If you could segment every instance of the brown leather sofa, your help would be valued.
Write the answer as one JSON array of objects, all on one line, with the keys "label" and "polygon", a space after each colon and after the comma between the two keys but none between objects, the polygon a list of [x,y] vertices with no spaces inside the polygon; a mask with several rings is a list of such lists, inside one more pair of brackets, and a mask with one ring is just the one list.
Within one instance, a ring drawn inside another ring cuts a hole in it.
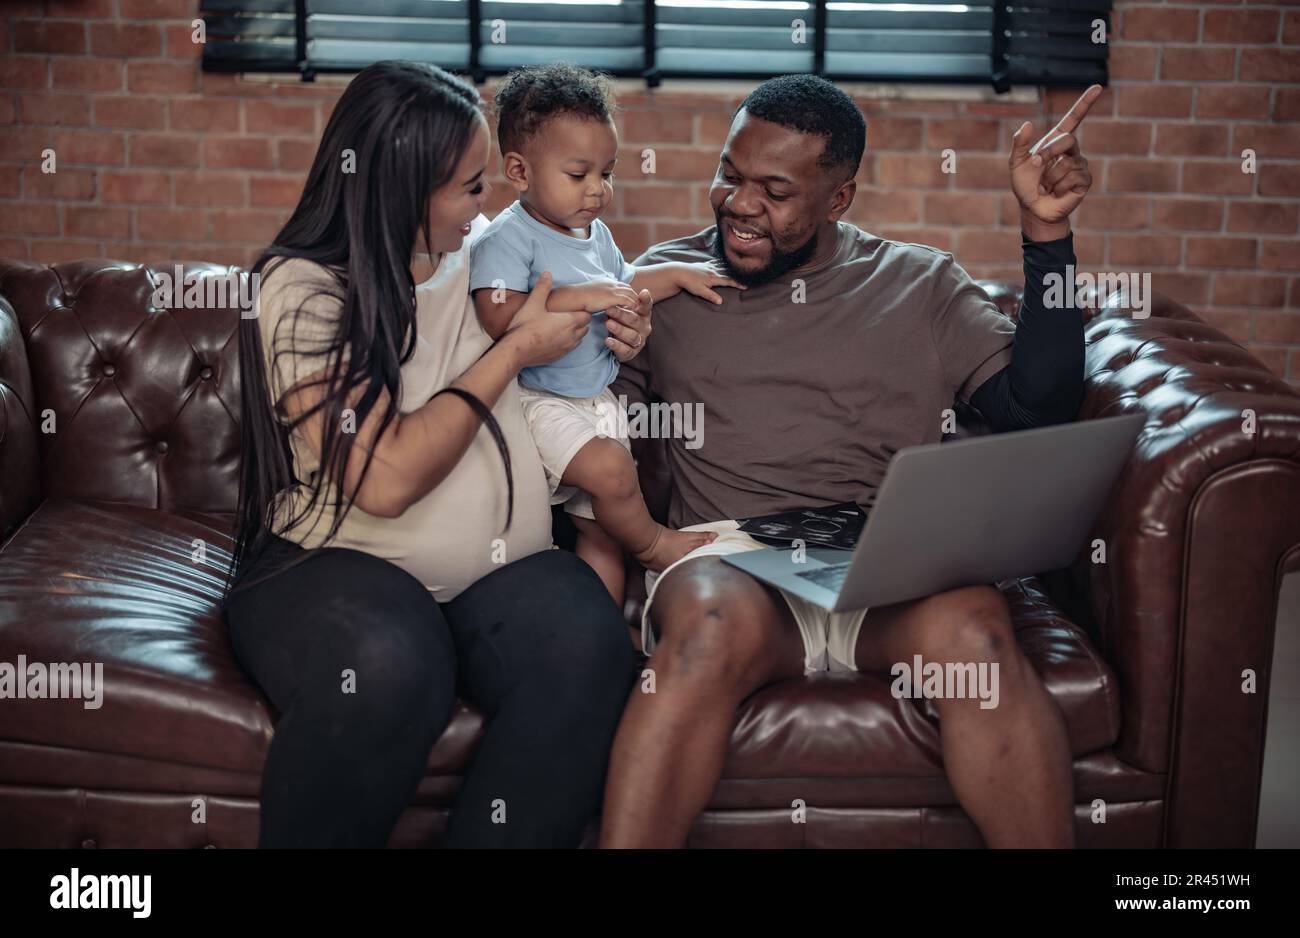
[{"label": "brown leather sofa", "polygon": [[[260,772],[275,716],[233,660],[218,606],[228,554],[239,455],[236,311],[151,308],[152,276],[164,270],[106,261],[45,265],[0,261],[0,362],[0,662],[103,662],[105,686],[103,707],[87,710],[80,700],[0,699],[0,846],[251,846],[256,840]],[[1064,711],[1074,757],[1077,829],[1082,846],[1251,846],[1257,818],[1276,600],[1282,573],[1300,568],[1300,396],[1239,346],[1179,305],[1158,297],[1150,319],[1125,316],[1122,296],[1087,325],[1087,393],[1080,419],[1141,410],[1148,422],[1094,532],[1106,541],[1109,561],[1000,584],[1013,608],[1019,642]],[[765,689],[741,706],[723,779],[690,838],[693,846],[968,846],[982,843],[944,778],[934,706],[890,697],[887,676],[852,675],[795,680]],[[482,726],[481,714],[463,704],[429,758],[427,775],[392,838],[393,845],[434,845]],[[652,449],[642,454],[646,489],[663,492],[662,464]],[[1002,308],[1014,315],[1017,287],[985,284]],[[228,268],[190,263],[185,276],[226,275]],[[791,823],[795,801],[806,804],[806,823]],[[1253,694],[1241,690],[1247,668],[1257,675]]]}]

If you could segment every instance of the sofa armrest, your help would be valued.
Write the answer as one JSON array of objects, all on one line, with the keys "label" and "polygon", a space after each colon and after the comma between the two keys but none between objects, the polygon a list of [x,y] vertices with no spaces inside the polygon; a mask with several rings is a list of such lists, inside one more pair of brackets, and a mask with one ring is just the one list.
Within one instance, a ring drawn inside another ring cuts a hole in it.
[{"label": "sofa armrest", "polygon": [[[1117,750],[1121,758],[1144,770],[1169,774],[1165,841],[1171,846],[1249,846],[1254,843],[1277,597],[1284,572],[1300,568],[1300,396],[1243,348],[1177,304],[1157,296],[1149,318],[1133,318],[1120,295],[1087,326],[1086,394],[1080,420],[1142,410],[1149,420],[1093,531],[1106,545],[1106,563],[1092,563],[1089,551],[1070,572],[1089,608],[1100,649],[1120,678],[1122,726]],[[1252,692],[1242,691],[1247,670],[1257,677]]]},{"label": "sofa armrest", "polygon": [[40,416],[34,412],[34,397],[26,347],[15,312],[6,299],[0,295],[0,544],[4,543],[12,532],[36,508],[40,495],[36,433]]}]

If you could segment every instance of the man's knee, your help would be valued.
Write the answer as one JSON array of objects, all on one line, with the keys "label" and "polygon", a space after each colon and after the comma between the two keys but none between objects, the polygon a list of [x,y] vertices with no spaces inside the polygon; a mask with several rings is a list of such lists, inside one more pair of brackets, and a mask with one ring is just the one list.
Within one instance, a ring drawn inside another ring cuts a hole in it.
[{"label": "man's knee", "polygon": [[715,557],[701,557],[678,566],[657,588],[651,614],[659,639],[651,667],[670,666],[681,676],[697,676],[724,683],[741,679],[766,657],[772,655],[780,627],[774,602],[758,582]]},{"label": "man's knee", "polygon": [[1014,661],[1017,650],[1008,604],[999,590],[991,586],[973,586],[946,591],[929,598],[923,604],[918,621],[920,653],[924,659],[943,662],[992,662],[1009,663]]}]

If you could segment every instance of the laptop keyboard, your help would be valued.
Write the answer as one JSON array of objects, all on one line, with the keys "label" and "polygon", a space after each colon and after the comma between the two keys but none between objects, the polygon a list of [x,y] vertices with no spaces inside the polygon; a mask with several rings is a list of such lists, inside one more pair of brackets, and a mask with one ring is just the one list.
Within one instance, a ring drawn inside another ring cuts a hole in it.
[{"label": "laptop keyboard", "polygon": [[812,570],[798,572],[796,575],[813,583],[836,593],[840,591],[848,574],[850,563],[842,563],[817,568]]}]

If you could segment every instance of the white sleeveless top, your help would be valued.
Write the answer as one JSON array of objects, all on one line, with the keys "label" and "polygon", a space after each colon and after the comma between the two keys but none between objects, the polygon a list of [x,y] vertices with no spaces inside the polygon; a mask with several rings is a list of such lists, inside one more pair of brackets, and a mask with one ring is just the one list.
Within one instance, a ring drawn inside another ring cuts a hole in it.
[{"label": "white sleeveless top", "polygon": [[[492,409],[510,452],[514,485],[514,513],[511,528],[506,533],[507,483],[500,453],[487,428],[482,426],[457,465],[439,485],[395,519],[372,516],[353,505],[329,546],[353,548],[390,560],[419,578],[440,602],[449,600],[481,577],[510,562],[552,547],[549,491],[538,453],[524,421],[517,382],[509,383]],[[478,322],[468,290],[470,244],[489,224],[480,214],[460,250],[445,255],[431,279],[417,286],[417,344],[412,358],[402,366],[398,408],[402,415],[416,410],[467,370],[493,343]],[[260,285],[255,304],[273,403],[298,381],[324,369],[326,360],[318,353],[335,337],[341,301],[314,291],[335,288],[325,269],[313,262],[291,258],[276,265]],[[322,547],[332,519],[332,488],[326,491],[313,514],[281,533],[284,521],[302,512],[317,481],[319,458],[296,431],[290,435],[294,474],[303,483],[283,493],[274,510],[274,530],[307,548]]]}]

